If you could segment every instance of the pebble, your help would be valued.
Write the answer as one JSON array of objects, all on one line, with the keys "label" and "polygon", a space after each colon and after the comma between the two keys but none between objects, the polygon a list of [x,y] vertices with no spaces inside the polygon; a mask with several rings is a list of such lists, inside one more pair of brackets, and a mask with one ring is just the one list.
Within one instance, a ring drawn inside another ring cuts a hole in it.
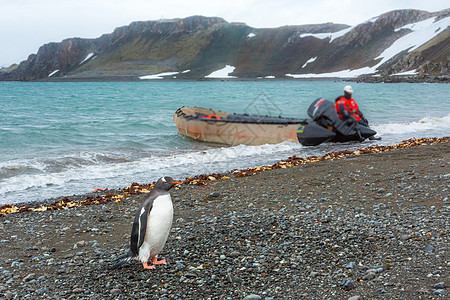
[{"label": "pebble", "polygon": [[25,277],[23,279],[24,282],[28,282],[36,278],[34,277],[36,276],[35,273],[31,273],[29,274]]},{"label": "pebble", "polygon": [[375,278],[376,277],[375,273],[369,273],[365,274],[362,278],[364,280],[369,281]]},{"label": "pebble", "polygon": [[197,274],[189,272],[184,275],[188,278],[196,278],[197,276]]},{"label": "pebble", "polygon": [[405,241],[411,238],[411,235],[407,234],[404,234],[400,236],[400,240]]},{"label": "pebble", "polygon": [[49,289],[46,287],[38,289],[36,293],[38,294],[36,295],[40,295],[40,296],[45,294],[49,292]]},{"label": "pebble", "polygon": [[252,295],[249,295],[242,299],[245,300],[258,300],[262,299],[262,297],[258,295],[254,294],[250,294]]},{"label": "pebble", "polygon": [[443,289],[438,289],[433,291],[433,295],[445,295],[446,293],[447,292]]},{"label": "pebble", "polygon": [[446,288],[445,282],[440,282],[435,284],[434,283],[433,288],[439,289],[443,289]]},{"label": "pebble", "polygon": [[310,277],[312,277],[313,278],[318,276],[319,274],[319,272],[314,272],[314,271],[310,273]]},{"label": "pebble", "polygon": [[84,247],[86,243],[85,241],[78,241],[78,242],[74,244],[73,249],[77,249],[81,247]]},{"label": "pebble", "polygon": [[114,288],[115,289],[111,289],[110,292],[112,295],[118,295],[122,293],[122,291],[120,289]]},{"label": "pebble", "polygon": [[21,268],[24,264],[23,262],[15,261],[11,263],[11,267],[14,268]]},{"label": "pebble", "polygon": [[428,252],[435,252],[435,247],[431,246],[433,245],[428,245],[424,250]]},{"label": "pebble", "polygon": [[210,197],[215,198],[220,196],[220,192],[213,192],[209,194]]},{"label": "pebble", "polygon": [[[146,299],[151,294],[156,299],[242,299],[251,294],[265,300],[282,299],[400,299],[414,294],[426,298],[446,298],[440,294],[448,291],[439,281],[446,282],[450,265],[445,252],[448,236],[440,233],[446,231],[450,209],[439,201],[448,194],[445,183],[438,177],[431,177],[420,183],[420,188],[430,194],[426,197],[418,192],[419,185],[415,179],[402,180],[397,177],[410,177],[401,170],[416,170],[411,164],[421,164],[419,160],[408,160],[393,171],[383,168],[383,174],[372,176],[355,170],[375,164],[362,154],[359,158],[367,159],[351,166],[351,171],[362,184],[357,185],[339,178],[345,167],[329,168],[330,163],[340,166],[340,160],[319,162],[315,163],[321,172],[311,172],[315,167],[303,166],[303,171],[290,178],[275,170],[263,172],[256,176],[218,180],[216,185],[200,186],[184,185],[173,193],[175,216],[168,242],[160,255],[167,260],[167,265],[158,265],[155,270],[144,270],[136,259],[117,270],[108,269],[117,259],[128,251],[129,235],[136,207],[141,203],[142,195],[134,195],[127,199],[102,205],[91,205],[67,210],[0,216],[0,237],[10,242],[1,243],[0,264],[0,298],[10,291],[13,299],[105,299]],[[220,198],[206,199],[211,192],[210,187],[220,190]],[[270,171],[280,178],[273,187]],[[64,234],[55,229],[71,225]],[[24,283],[24,277],[33,273],[37,274]],[[244,184],[255,189],[233,188]],[[378,187],[384,187],[388,190],[377,194]],[[12,221],[10,225],[3,225],[4,218]],[[429,245],[433,247],[434,252],[423,250]],[[447,154],[443,152],[433,158],[438,159]],[[383,197],[388,192],[393,194],[388,199]],[[428,175],[421,171],[418,179]],[[371,173],[380,172],[378,165]],[[11,243],[13,235],[17,235],[17,240]],[[25,241],[22,232],[29,233]],[[425,163],[418,170],[428,168]]]},{"label": "pebble", "polygon": [[347,264],[343,266],[348,269],[352,269],[356,267],[356,263],[354,262],[350,262]]},{"label": "pebble", "polygon": [[344,278],[340,284],[341,288],[347,291],[351,290],[355,288],[355,284],[354,283],[351,279],[347,278]]}]

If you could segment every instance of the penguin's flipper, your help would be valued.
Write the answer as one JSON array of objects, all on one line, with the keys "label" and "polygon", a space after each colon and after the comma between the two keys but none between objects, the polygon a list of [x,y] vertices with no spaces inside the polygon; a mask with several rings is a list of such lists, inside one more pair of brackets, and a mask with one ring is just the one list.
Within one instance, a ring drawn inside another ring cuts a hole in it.
[{"label": "penguin's flipper", "polygon": [[130,245],[130,251],[136,256],[138,255],[139,249],[143,243],[146,233],[147,228],[148,216],[152,207],[153,202],[150,202],[149,204],[141,206],[137,212],[134,220],[132,229]]}]

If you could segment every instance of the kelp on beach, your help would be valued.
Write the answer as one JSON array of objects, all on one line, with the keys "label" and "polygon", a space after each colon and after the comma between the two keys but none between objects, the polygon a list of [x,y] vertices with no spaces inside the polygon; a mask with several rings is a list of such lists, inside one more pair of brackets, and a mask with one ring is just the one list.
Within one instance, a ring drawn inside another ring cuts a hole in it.
[{"label": "kelp on beach", "polygon": [[[373,153],[378,153],[390,151],[440,143],[446,143],[450,141],[450,137],[443,137],[441,138],[416,138],[405,140],[400,143],[387,146],[380,146],[376,145],[358,149],[354,151],[346,150],[328,153],[322,156],[312,156],[304,158],[293,156],[272,165],[256,167],[252,167],[241,170],[233,170],[228,173],[222,173],[202,174],[185,178],[181,184],[188,185],[197,185],[202,186],[214,181],[226,179],[233,177],[237,178],[254,175],[267,170],[288,168],[309,163],[327,160],[332,160]],[[14,213],[69,209],[75,207],[96,204],[104,204],[110,202],[120,202],[133,195],[147,193],[151,190],[155,182],[148,184],[133,183],[119,192],[113,192],[105,190],[96,189],[92,193],[107,192],[107,193],[95,195],[87,195],[82,201],[76,201],[69,198],[65,197],[48,205],[37,206],[33,207],[29,205],[18,206],[10,204],[3,205],[0,209],[0,216]]]}]

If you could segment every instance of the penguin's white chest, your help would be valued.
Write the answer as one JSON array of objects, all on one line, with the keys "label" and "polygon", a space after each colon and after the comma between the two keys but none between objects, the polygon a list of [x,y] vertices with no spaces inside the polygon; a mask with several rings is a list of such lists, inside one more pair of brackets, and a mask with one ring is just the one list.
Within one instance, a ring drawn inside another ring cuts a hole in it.
[{"label": "penguin's white chest", "polygon": [[148,219],[145,237],[143,243],[139,249],[139,259],[143,262],[145,262],[159,254],[163,248],[167,240],[171,228],[173,217],[173,205],[169,194],[158,197],[154,200],[152,208],[148,216]]}]

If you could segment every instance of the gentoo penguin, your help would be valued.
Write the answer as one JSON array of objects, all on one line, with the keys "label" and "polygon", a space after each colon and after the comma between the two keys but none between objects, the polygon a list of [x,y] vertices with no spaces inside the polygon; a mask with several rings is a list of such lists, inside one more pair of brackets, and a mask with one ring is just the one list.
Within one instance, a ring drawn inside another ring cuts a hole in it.
[{"label": "gentoo penguin", "polygon": [[[115,269],[128,262],[133,258],[137,257],[142,262],[144,269],[155,269],[155,265],[160,264],[166,264],[165,259],[157,261],[157,256],[163,248],[167,239],[171,228],[173,217],[173,206],[169,190],[176,184],[181,183],[170,177],[163,177],[158,180],[150,193],[146,197],[136,213],[133,224],[130,241],[130,249],[125,257],[111,268]],[[148,265],[150,259],[152,264]]]}]

